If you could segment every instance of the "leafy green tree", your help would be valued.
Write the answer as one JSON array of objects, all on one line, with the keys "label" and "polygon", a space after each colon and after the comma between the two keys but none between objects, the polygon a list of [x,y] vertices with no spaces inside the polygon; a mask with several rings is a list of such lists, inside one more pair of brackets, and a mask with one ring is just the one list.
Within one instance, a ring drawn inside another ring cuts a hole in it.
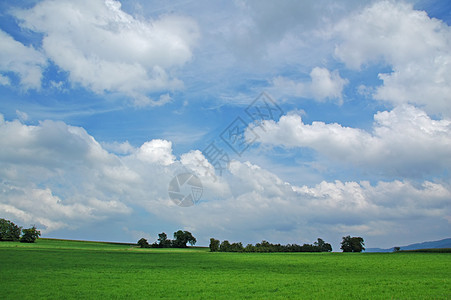
[{"label": "leafy green tree", "polygon": [[148,242],[145,238],[141,238],[137,243],[140,247],[141,248],[149,248],[150,246]]},{"label": "leafy green tree", "polygon": [[364,245],[364,239],[360,237],[352,237],[348,236],[342,238],[341,247],[344,253],[345,252],[361,252],[365,250]]},{"label": "leafy green tree", "polygon": [[230,246],[230,250],[228,251],[233,252],[241,252],[245,249],[244,248],[241,242],[237,242],[239,243],[232,243]]},{"label": "leafy green tree", "polygon": [[332,247],[331,244],[327,243],[326,242],[322,248],[321,247],[321,252],[330,252],[332,251]]},{"label": "leafy green tree", "polygon": [[27,243],[33,243],[40,237],[41,233],[41,232],[37,230],[35,226],[34,226],[31,228],[22,230],[23,233],[21,239],[20,237],[20,242]]},{"label": "leafy green tree", "polygon": [[18,241],[20,238],[20,236],[22,228],[16,225],[12,222],[8,220],[4,219],[0,219],[0,241]]},{"label": "leafy green tree", "polygon": [[273,252],[272,250],[273,246],[272,248],[273,245],[268,242],[269,241],[264,240],[260,243],[257,243],[255,246],[257,252]]},{"label": "leafy green tree", "polygon": [[213,238],[210,238],[210,243],[209,247],[211,252],[215,252],[220,250],[219,249],[220,241]]},{"label": "leafy green tree", "polygon": [[350,236],[348,235],[349,236],[342,237],[341,248],[343,252],[352,252],[352,241]]},{"label": "leafy green tree", "polygon": [[361,237],[353,237],[352,240],[352,244],[353,252],[363,252],[361,251],[365,250],[364,243],[364,239]]},{"label": "leafy green tree", "polygon": [[254,252],[256,251],[255,246],[254,246],[251,244],[247,244],[245,248],[242,250],[245,252]]},{"label": "leafy green tree", "polygon": [[314,246],[318,248],[319,252],[331,252],[332,250],[332,246],[328,243],[327,243],[323,240],[320,238],[319,237],[315,243],[314,241]]},{"label": "leafy green tree", "polygon": [[178,248],[185,248],[187,247],[186,244],[189,243],[192,245],[195,245],[197,241],[193,235],[190,232],[186,231],[178,230],[178,231],[174,233],[174,236],[173,247]]},{"label": "leafy green tree", "polygon": [[221,242],[219,249],[220,252],[226,252],[230,251],[230,246],[231,246],[229,242],[230,241],[224,240],[225,241]]},{"label": "leafy green tree", "polygon": [[397,246],[393,248],[393,251],[396,252],[400,251],[400,247]]},{"label": "leafy green tree", "polygon": [[172,242],[171,240],[167,238],[167,234],[163,232],[158,235],[158,247],[163,248],[170,248],[172,244]]}]

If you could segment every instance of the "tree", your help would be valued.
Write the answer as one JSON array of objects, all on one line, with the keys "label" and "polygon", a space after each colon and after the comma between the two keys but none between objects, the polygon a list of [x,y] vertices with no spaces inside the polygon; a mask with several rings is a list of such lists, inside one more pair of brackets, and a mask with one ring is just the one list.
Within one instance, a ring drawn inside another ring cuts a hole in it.
[{"label": "tree", "polygon": [[20,242],[27,243],[33,243],[40,237],[41,233],[41,232],[37,230],[35,226],[34,226],[31,228],[22,230],[23,233],[21,239],[20,237]]},{"label": "tree", "polygon": [[331,244],[327,243],[326,242],[321,250],[321,252],[330,252],[332,251],[332,247]]},{"label": "tree", "polygon": [[254,252],[256,251],[255,246],[254,246],[251,244],[247,244],[245,248],[242,250],[245,252]]},{"label": "tree", "polygon": [[8,220],[4,219],[0,219],[0,241],[17,241],[20,239],[20,235],[22,230],[22,228],[16,225],[12,222]]},{"label": "tree", "polygon": [[237,242],[239,243],[232,243],[230,246],[230,250],[228,251],[233,252],[241,252],[245,249],[244,248],[241,242]]},{"label": "tree", "polygon": [[150,246],[148,242],[145,238],[141,238],[137,243],[140,247],[141,248],[149,248]]},{"label": "tree", "polygon": [[220,252],[226,252],[230,251],[230,246],[231,246],[228,240],[223,240],[225,241],[221,242],[219,249]]},{"label": "tree", "polygon": [[158,246],[161,248],[167,248],[171,247],[172,243],[172,241],[167,238],[167,234],[163,232],[158,235]]},{"label": "tree", "polygon": [[331,252],[332,250],[332,248],[330,244],[325,242],[325,241],[320,238],[319,237],[315,243],[314,241],[314,246],[318,248],[319,250],[319,252]]},{"label": "tree", "polygon": [[352,244],[353,252],[363,252],[361,251],[365,250],[364,243],[364,239],[361,237],[353,237],[352,240]]},{"label": "tree", "polygon": [[178,231],[174,233],[174,236],[173,247],[178,248],[184,248],[188,247],[185,245],[188,243],[190,243],[190,245],[195,245],[197,241],[193,235],[190,232],[186,231],[178,230]]},{"label": "tree", "polygon": [[393,248],[393,251],[396,252],[400,251],[400,247],[397,246]]},{"label": "tree", "polygon": [[209,247],[211,252],[214,252],[219,251],[219,247],[220,241],[213,238],[210,238],[210,243]]},{"label": "tree", "polygon": [[352,237],[348,236],[342,238],[341,247],[344,253],[345,252],[361,252],[365,250],[364,245],[364,239],[360,237]]}]

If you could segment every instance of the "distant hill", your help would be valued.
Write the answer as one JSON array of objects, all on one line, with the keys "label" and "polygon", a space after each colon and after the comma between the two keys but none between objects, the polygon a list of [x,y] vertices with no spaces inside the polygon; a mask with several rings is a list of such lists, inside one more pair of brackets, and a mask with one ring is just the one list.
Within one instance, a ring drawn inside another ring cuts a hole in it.
[{"label": "distant hill", "polygon": [[[435,241],[431,241],[419,243],[417,243],[405,246],[400,246],[401,250],[412,250],[423,249],[444,248],[451,248],[451,238],[447,238],[441,240]],[[393,247],[388,249],[376,248],[368,248],[364,251],[366,252],[393,252]]]}]

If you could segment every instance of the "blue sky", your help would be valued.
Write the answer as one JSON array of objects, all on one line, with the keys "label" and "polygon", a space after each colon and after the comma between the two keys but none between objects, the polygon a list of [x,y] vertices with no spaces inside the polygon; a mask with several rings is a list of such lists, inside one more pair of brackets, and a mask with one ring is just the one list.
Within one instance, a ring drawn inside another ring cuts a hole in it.
[{"label": "blue sky", "polygon": [[[449,237],[451,230],[451,154],[451,4],[447,1],[246,1],[117,1],[30,1],[1,1],[0,13],[0,215],[24,226],[35,224],[48,237],[135,242],[143,236],[153,241],[162,230],[169,234],[179,229],[191,230],[201,245],[207,245],[210,237],[250,243],[266,240],[282,243],[310,243],[320,236],[338,249],[341,237],[349,234],[364,237],[367,247],[387,247]],[[195,206],[180,207],[168,196],[168,185],[175,176],[185,171],[196,175],[203,184],[203,195]],[[237,117],[241,123],[240,138],[248,140],[239,156],[221,138]],[[264,96],[267,104],[277,105],[279,113],[253,121],[245,111],[254,100],[259,106]],[[212,142],[231,160],[221,175],[216,163],[205,151]]]}]

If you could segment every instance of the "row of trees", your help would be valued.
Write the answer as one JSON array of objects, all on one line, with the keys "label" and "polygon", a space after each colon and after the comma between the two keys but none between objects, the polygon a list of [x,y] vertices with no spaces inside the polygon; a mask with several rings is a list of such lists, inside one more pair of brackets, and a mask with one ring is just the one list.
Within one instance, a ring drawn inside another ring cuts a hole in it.
[{"label": "row of trees", "polygon": [[[263,241],[254,245],[250,244],[244,247],[241,242],[235,243],[231,243],[225,239],[222,243],[218,239],[211,238],[209,247],[211,252],[287,252],[331,252],[332,248],[330,244],[325,242],[323,239],[319,238],[312,244],[303,244],[302,246],[295,244],[289,244],[285,245],[277,244],[272,244],[266,241]],[[349,236],[342,237],[341,248],[343,252],[361,252],[365,250],[364,243],[364,239],[361,237],[353,237]]]},{"label": "row of trees", "polygon": [[188,243],[191,245],[195,245],[197,241],[195,237],[188,231],[177,230],[179,231],[174,232],[174,240],[169,240],[166,233],[162,233],[158,234],[158,240],[152,244],[149,244],[145,238],[140,239],[137,244],[142,248],[186,248]]},{"label": "row of trees", "polygon": [[34,225],[32,228],[24,229],[10,221],[2,218],[0,218],[0,241],[18,241],[28,243],[32,243],[36,241],[40,236],[41,234]]},{"label": "row of trees", "polygon": [[211,252],[217,252],[215,251],[224,252],[328,252],[332,251],[331,245],[320,238],[316,239],[318,240],[312,244],[303,244],[302,246],[295,244],[289,244],[285,245],[277,244],[272,244],[267,241],[263,241],[254,245],[250,244],[244,247],[241,242],[235,243],[231,243],[225,239],[222,243],[218,239],[211,238],[209,247]]}]

